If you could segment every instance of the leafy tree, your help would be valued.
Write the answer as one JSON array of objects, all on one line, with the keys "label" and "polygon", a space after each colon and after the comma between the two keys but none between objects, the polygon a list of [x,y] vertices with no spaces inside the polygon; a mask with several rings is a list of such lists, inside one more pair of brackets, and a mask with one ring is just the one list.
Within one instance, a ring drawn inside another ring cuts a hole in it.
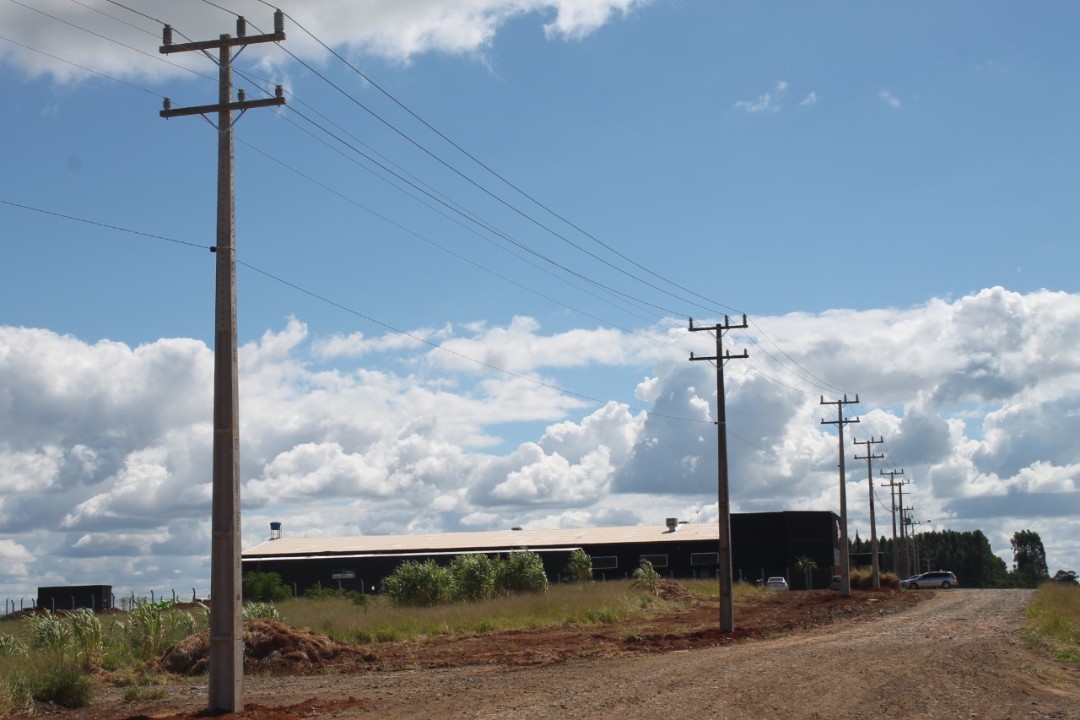
[{"label": "leafy tree", "polygon": [[[918,533],[917,540],[920,557],[932,569],[950,570],[956,573],[961,583],[968,587],[996,587],[1006,583],[1007,571],[1005,563],[993,553],[989,541],[980,530],[964,532],[946,530]],[[890,540],[882,539],[886,567],[891,567],[894,548]]]},{"label": "leafy tree", "polygon": [[1063,570],[1058,570],[1052,579],[1056,582],[1058,582],[1069,585],[1080,585],[1080,581],[1078,581],[1078,575],[1076,571],[1061,569]]},{"label": "leafy tree", "polygon": [[572,551],[565,569],[565,573],[573,582],[582,583],[586,583],[591,581],[593,571],[591,557],[580,548]]},{"label": "leafy tree", "polygon": [[1011,540],[1014,558],[1013,573],[1017,585],[1024,587],[1036,587],[1039,583],[1049,579],[1049,573],[1046,560],[1046,554],[1041,538],[1037,532],[1030,530],[1024,530],[1015,532]]},{"label": "leafy tree", "polygon": [[242,595],[244,600],[255,602],[275,602],[291,598],[292,590],[282,582],[280,575],[275,572],[249,572],[243,578]]}]

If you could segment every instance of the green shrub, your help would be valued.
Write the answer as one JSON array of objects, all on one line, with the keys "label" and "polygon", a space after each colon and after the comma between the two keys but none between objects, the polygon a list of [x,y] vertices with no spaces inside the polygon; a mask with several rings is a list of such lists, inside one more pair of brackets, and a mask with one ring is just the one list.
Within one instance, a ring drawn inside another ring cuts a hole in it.
[{"label": "green shrub", "polygon": [[79,708],[87,706],[93,698],[94,688],[92,681],[78,666],[62,662],[44,671],[33,675],[28,679],[32,698],[40,702],[49,702],[68,708]]},{"label": "green shrub", "polygon": [[386,593],[395,605],[422,606],[431,606],[451,601],[454,596],[454,585],[453,578],[449,570],[428,559],[422,563],[415,561],[407,561],[398,566],[395,570],[384,582]]},{"label": "green shrub", "polygon": [[61,617],[47,611],[43,614],[27,615],[27,622],[29,627],[31,647],[36,650],[41,650],[62,655],[66,649],[70,638],[70,628],[63,622]]},{"label": "green shrub", "polygon": [[243,599],[247,601],[260,602],[277,602],[291,598],[293,594],[292,589],[283,583],[280,575],[275,572],[249,572],[243,576]]},{"label": "green shrub", "polygon": [[593,571],[591,557],[580,548],[574,550],[569,557],[565,572],[570,581],[580,583],[591,582]]},{"label": "green shrub", "polygon": [[321,583],[317,583],[304,590],[304,598],[311,599],[343,598],[348,596],[349,592],[341,588],[331,588],[323,587]]},{"label": "green shrub", "polygon": [[501,565],[498,577],[498,589],[502,592],[509,594],[534,593],[542,593],[547,591],[549,583],[540,555],[526,549],[511,552]]},{"label": "green shrub", "polygon": [[253,602],[244,604],[242,618],[244,622],[257,619],[281,620],[281,615],[273,603],[265,602]]},{"label": "green shrub", "polygon": [[[112,649],[120,656],[129,656],[135,660],[142,661],[158,656],[168,647],[195,633],[199,625],[190,612],[178,610],[167,610],[159,603],[151,603],[144,600],[134,599],[126,619],[115,623],[114,628],[116,646]],[[114,658],[110,661],[115,665],[120,661]],[[204,614],[209,615],[208,611],[204,609]]]},{"label": "green shrub", "polygon": [[632,575],[635,587],[639,589],[654,595],[658,594],[660,585],[660,575],[654,568],[651,562],[646,559],[642,559],[639,568],[635,569]]},{"label": "green shrub", "polygon": [[101,623],[94,613],[85,609],[68,614],[67,619],[70,629],[71,647],[76,663],[86,669],[95,669],[100,666],[104,651],[104,636]]},{"label": "green shrub", "polygon": [[499,562],[484,554],[457,555],[452,562],[449,569],[454,582],[454,594],[457,599],[469,601],[487,600],[494,596],[497,588],[499,568]]}]

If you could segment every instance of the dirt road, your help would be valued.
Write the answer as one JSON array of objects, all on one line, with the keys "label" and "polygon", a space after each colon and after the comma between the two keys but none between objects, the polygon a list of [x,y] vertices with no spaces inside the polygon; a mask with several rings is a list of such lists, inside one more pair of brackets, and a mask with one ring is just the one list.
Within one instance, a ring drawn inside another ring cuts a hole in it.
[{"label": "dirt road", "polygon": [[320,717],[346,718],[535,719],[696,717],[701,718],[1080,718],[1080,686],[1075,671],[1069,673],[1035,657],[1018,641],[1017,630],[1033,594],[1022,590],[945,590],[901,613],[860,620],[800,634],[731,646],[645,656],[607,658],[521,669],[467,667],[288,679],[252,678],[248,687],[252,701],[280,706],[306,698],[356,698],[354,706],[321,713]]}]

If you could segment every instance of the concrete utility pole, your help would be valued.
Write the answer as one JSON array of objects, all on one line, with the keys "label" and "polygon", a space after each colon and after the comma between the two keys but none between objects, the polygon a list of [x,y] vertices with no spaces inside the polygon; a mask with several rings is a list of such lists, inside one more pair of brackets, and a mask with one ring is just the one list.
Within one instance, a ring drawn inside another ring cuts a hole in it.
[{"label": "concrete utility pole", "polygon": [[821,424],[834,424],[838,426],[839,449],[840,512],[841,518],[841,588],[842,596],[849,597],[851,593],[850,582],[850,564],[847,517],[844,439],[843,427],[848,423],[856,423],[860,422],[858,418],[848,419],[843,418],[843,409],[845,405],[860,403],[857,393],[854,400],[848,400],[846,393],[841,401],[825,401],[822,395],[820,399],[820,405],[837,405],[838,420],[832,421],[821,420]]},{"label": "concrete utility pole", "polygon": [[874,455],[871,451],[871,445],[883,443],[883,436],[875,441],[872,437],[865,441],[853,440],[854,445],[867,445],[867,456],[855,455],[855,459],[866,459],[868,470],[869,501],[871,533],[872,571],[872,587],[880,590],[880,564],[878,554],[878,539],[876,529],[874,491],[872,468],[872,459],[884,459],[884,454]]},{"label": "concrete utility pole", "polygon": [[880,486],[890,488],[892,525],[892,568],[893,574],[900,577],[899,568],[899,550],[897,538],[897,526],[896,513],[897,511],[896,488],[903,485],[903,481],[897,482],[895,478],[899,475],[904,475],[904,469],[887,471],[882,470],[878,472],[882,476],[888,475],[890,479],[888,483]]},{"label": "concrete utility pole", "polygon": [[164,26],[161,54],[199,50],[214,60],[207,50],[218,49],[219,83],[218,104],[174,109],[169,99],[165,99],[161,117],[217,114],[218,146],[216,260],[214,423],[212,491],[211,602],[208,706],[210,713],[243,711],[243,648],[239,471],[239,422],[236,313],[236,263],[234,243],[233,110],[243,113],[250,108],[282,105],[286,103],[279,85],[274,98],[249,101],[239,91],[237,101],[232,101],[232,48],[238,54],[249,44],[281,41],[285,39],[283,14],[277,10],[274,15],[274,33],[247,37],[245,18],[237,18],[237,38],[222,34],[218,40],[173,44],[171,25]]},{"label": "concrete utility pole", "polygon": [[900,522],[900,543],[902,547],[902,551],[900,569],[900,577],[903,578],[910,576],[909,567],[909,547],[907,539],[907,528],[908,520],[905,515],[905,509],[903,506],[903,486],[910,481],[899,483],[897,488],[898,500],[898,507]]},{"label": "concrete utility pole", "polygon": [[731,325],[725,314],[723,325],[694,327],[693,318],[689,318],[689,332],[710,331],[715,335],[716,351],[715,356],[697,357],[691,352],[690,361],[715,361],[716,372],[718,471],[718,514],[719,536],[718,575],[720,594],[720,630],[729,633],[734,631],[733,594],[733,582],[731,552],[730,513],[726,429],[726,415],[723,365],[726,360],[748,358],[746,350],[735,356],[722,348],[722,335],[726,330],[748,328],[747,320],[744,314],[740,325]]}]

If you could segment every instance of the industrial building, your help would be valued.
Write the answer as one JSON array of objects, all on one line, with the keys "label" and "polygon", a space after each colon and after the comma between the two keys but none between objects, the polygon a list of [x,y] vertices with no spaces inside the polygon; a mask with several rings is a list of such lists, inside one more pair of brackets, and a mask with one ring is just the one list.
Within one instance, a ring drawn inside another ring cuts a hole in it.
[{"label": "industrial building", "polygon": [[[566,529],[519,529],[431,534],[295,538],[283,537],[280,523],[272,523],[271,539],[243,552],[243,572],[274,572],[299,593],[314,585],[377,593],[381,583],[401,563],[408,560],[448,563],[457,555],[473,553],[503,555],[526,548],[540,556],[550,580],[557,583],[573,550],[581,549],[591,557],[595,580],[627,578],[646,559],[664,576],[676,578],[716,578],[719,556],[718,525],[690,524],[670,518],[665,525]],[[839,563],[839,519],[833,512],[791,511],[766,513],[738,513],[731,516],[733,578],[755,582],[771,575],[784,575],[795,589],[805,587],[805,578],[794,570],[797,557],[810,557],[818,567],[812,576],[813,587],[826,588]]]}]

